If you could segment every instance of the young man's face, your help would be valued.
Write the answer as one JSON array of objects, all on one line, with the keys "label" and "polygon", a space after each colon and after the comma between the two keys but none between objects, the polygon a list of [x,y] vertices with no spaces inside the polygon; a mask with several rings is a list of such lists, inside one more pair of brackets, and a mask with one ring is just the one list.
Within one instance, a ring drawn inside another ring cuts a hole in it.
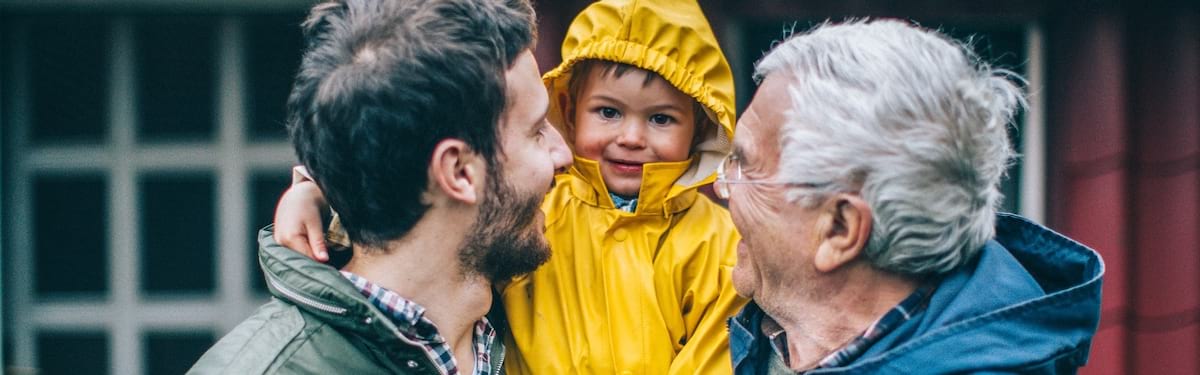
[{"label": "young man's face", "polygon": [[538,68],[532,52],[527,50],[519,56],[506,76],[508,104],[501,119],[500,136],[501,151],[498,157],[501,161],[506,177],[520,183],[524,191],[537,192],[539,196],[547,193],[552,182],[555,170],[568,166],[571,162],[571,155],[561,135],[546,119],[549,102],[548,95],[540,77]]},{"label": "young man's face", "polygon": [[613,70],[596,67],[589,72],[576,98],[574,114],[575,151],[583,158],[597,161],[606,186],[610,192],[627,197],[637,196],[641,185],[643,164],[657,162],[676,162],[688,159],[695,129],[694,100],[657,76],[646,82],[646,70],[634,69],[618,77]]},{"label": "young man's face", "polygon": [[534,270],[549,257],[549,250],[544,234],[544,217],[539,207],[552,182],[555,169],[567,167],[570,162],[570,152],[559,133],[546,120],[548,97],[539,75],[537,65],[531,52],[525,51],[506,74],[508,104],[501,119],[497,164],[490,167],[487,184],[476,225],[463,250],[464,263],[482,273],[493,281],[499,281]]}]

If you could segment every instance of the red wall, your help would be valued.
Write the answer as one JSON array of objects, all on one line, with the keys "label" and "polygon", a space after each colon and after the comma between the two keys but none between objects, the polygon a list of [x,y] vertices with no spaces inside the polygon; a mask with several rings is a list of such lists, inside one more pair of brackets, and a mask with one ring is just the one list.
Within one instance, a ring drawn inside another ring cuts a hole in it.
[{"label": "red wall", "polygon": [[1195,8],[1141,6],[1084,11],[1063,18],[1051,30],[1048,91],[1051,132],[1050,225],[1099,250],[1107,263],[1101,327],[1095,339],[1091,361],[1084,373],[1200,374],[1200,205],[1200,30],[1196,27],[1200,19]]}]

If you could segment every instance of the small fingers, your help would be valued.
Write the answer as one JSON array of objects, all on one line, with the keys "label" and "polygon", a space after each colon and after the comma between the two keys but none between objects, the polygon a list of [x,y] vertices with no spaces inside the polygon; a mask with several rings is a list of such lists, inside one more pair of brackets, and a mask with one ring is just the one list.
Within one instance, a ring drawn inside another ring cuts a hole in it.
[{"label": "small fingers", "polygon": [[310,257],[320,262],[328,262],[329,258],[327,249],[324,238],[323,231],[319,222],[314,225],[307,225],[307,232],[308,246],[311,250],[311,254]]},{"label": "small fingers", "polygon": [[308,239],[302,234],[297,233],[285,236],[284,240],[279,242],[280,244],[298,252],[310,258],[314,258],[313,250],[310,246]]}]

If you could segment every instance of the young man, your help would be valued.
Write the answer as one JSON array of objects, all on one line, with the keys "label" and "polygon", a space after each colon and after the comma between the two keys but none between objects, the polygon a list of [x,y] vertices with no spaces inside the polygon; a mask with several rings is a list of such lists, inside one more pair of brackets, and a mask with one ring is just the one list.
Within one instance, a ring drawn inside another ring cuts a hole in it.
[{"label": "young man", "polygon": [[275,299],[217,343],[194,366],[191,373],[498,373],[504,357],[502,337],[486,316],[492,304],[492,282],[532,271],[549,257],[539,205],[550,186],[555,169],[568,165],[570,154],[560,135],[545,121],[548,99],[531,52],[534,16],[527,0],[340,0],[315,5],[303,29],[308,46],[289,101],[289,128],[298,156],[340,217],[353,245],[353,258],[340,272],[275,243],[268,232],[260,235],[260,260]]}]

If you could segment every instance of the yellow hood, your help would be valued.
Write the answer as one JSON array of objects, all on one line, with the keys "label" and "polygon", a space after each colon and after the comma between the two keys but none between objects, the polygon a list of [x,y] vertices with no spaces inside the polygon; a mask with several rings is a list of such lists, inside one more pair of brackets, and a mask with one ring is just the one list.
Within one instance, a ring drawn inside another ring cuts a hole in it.
[{"label": "yellow hood", "polygon": [[581,12],[571,24],[562,46],[562,63],[542,77],[552,97],[549,119],[567,137],[575,134],[563,117],[563,106],[570,100],[568,87],[573,67],[580,61],[591,59],[624,63],[659,74],[675,87],[704,105],[709,117],[719,128],[703,129],[705,138],[694,150],[690,167],[674,181],[674,185],[692,188],[713,181],[717,165],[729,151],[735,123],[734,84],[731,70],[701,9],[695,0],[607,0],[594,3]]}]

